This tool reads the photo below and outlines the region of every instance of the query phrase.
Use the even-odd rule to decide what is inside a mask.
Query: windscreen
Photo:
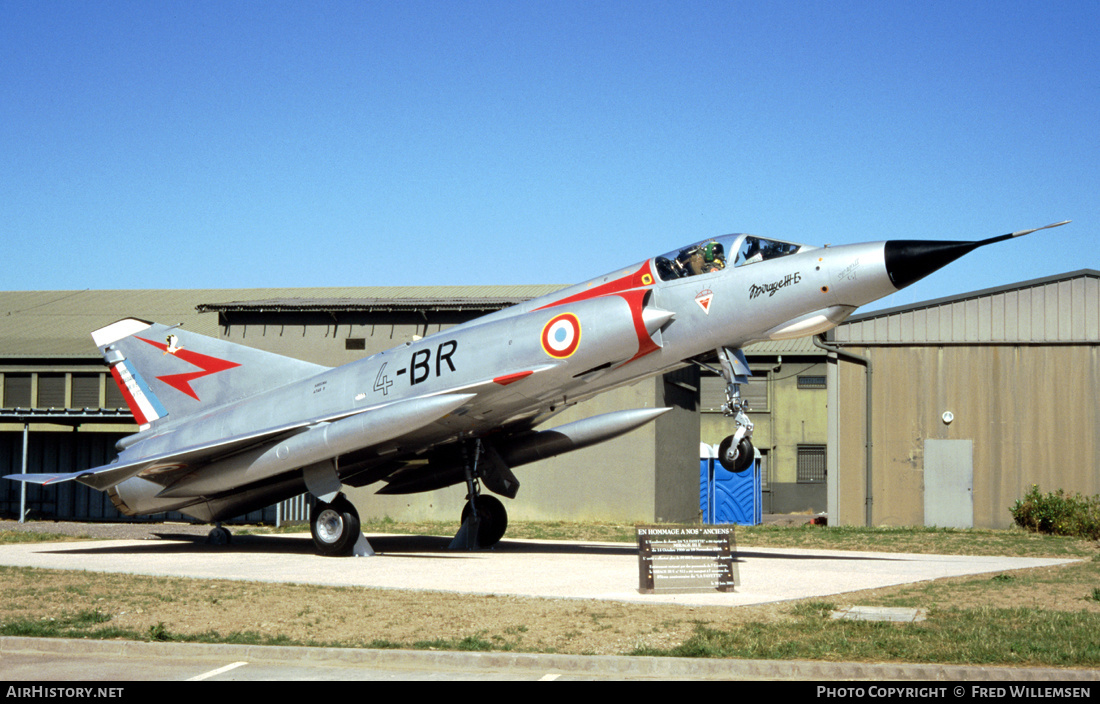
[[[731,266],[742,266],[795,253],[801,249],[803,245],[761,238],[750,235],[739,234],[722,236],[701,241],[655,258],[654,262],[657,273],[661,280],[666,281],[716,272]]]
[[[740,243],[734,262],[734,266],[740,266],[768,260],[792,254],[800,250],[803,246],[798,244],[760,238],[748,234]]]

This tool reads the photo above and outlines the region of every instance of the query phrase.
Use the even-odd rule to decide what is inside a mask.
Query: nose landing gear
[[[740,473],[749,469],[753,464],[755,452],[751,440],[754,425],[746,414],[747,406],[741,396],[740,387],[747,382],[751,373],[743,353],[740,349],[735,350],[722,347],[717,350],[720,367],[720,374],[726,382],[726,403],[722,405],[723,414],[732,418],[736,426],[735,433],[727,437],[719,444],[718,459],[722,466],[729,471]]]

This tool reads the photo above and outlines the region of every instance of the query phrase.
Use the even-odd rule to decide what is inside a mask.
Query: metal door
[[[964,528],[973,527],[973,440],[946,440],[926,439],[924,447],[924,526]]]

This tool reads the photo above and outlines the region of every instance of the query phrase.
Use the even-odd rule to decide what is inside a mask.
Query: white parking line
[[[188,679],[187,681],[201,681],[235,669],[248,663],[243,661],[239,661],[222,667],[196,676]]]

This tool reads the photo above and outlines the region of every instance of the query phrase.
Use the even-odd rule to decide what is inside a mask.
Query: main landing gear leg
[[[723,378],[726,382],[726,394],[727,400],[722,409],[726,416],[733,418],[736,428],[734,434],[725,438],[719,445],[718,458],[723,467],[729,471],[740,473],[745,471],[753,465],[755,452],[751,440],[754,425],[745,412],[747,406],[741,396],[740,387],[747,382],[751,372],[748,367],[747,361],[741,351],[722,347],[717,350]]]
[[[467,502],[461,514],[462,524],[448,548],[455,550],[474,550],[492,548],[503,536],[507,527],[507,513],[503,504],[493,496],[480,495],[480,480],[483,470],[478,466],[483,452],[482,440],[478,439],[471,443],[463,444],[462,448],[464,459],[467,490]],[[468,449],[471,445],[473,449],[471,458]]]

